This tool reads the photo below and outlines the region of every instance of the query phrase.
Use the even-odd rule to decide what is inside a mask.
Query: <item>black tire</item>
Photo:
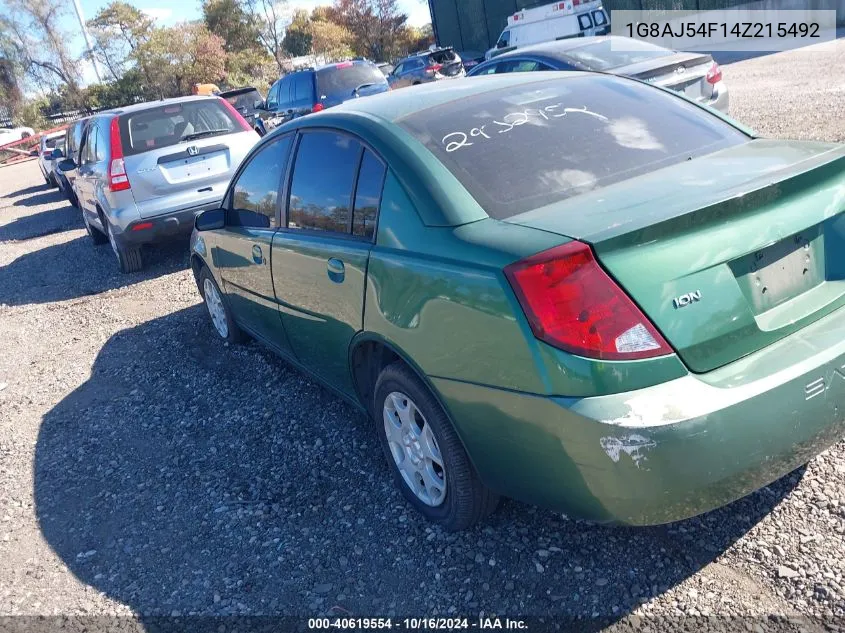
[[[460,531],[471,527],[491,514],[497,507],[498,497],[483,484],[474,469],[446,413],[424,383],[405,363],[398,361],[383,369],[375,385],[373,412],[378,434],[384,453],[397,485],[409,503],[427,519],[442,526],[449,531]],[[395,460],[385,431],[384,408],[388,396],[395,391],[407,395],[425,419],[433,434],[445,467],[445,497],[439,505],[433,506],[423,502],[405,481]]]
[[[217,284],[207,266],[203,265],[198,276],[198,283],[201,295],[206,306],[206,310],[212,323],[212,327],[219,337],[227,342],[233,344],[237,344],[245,342],[248,338],[235,321],[224,295]],[[213,285],[220,299],[226,319],[227,335],[223,335],[214,322],[206,295],[205,287],[206,281]]]
[[[108,239],[112,244],[112,249],[118,261],[119,268],[120,272],[125,274],[137,272],[143,270],[143,260],[140,246],[129,246],[121,242],[118,237],[114,234],[111,225],[101,212],[100,217],[101,222],[105,229]]]
[[[82,211],[84,225],[87,233],[94,245],[102,245],[108,243],[108,237],[88,222],[86,212]]]

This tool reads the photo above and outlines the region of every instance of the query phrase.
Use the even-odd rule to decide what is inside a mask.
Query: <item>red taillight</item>
[[[442,64],[433,64],[426,67],[424,71],[436,72],[442,69]]]
[[[597,263],[589,246],[580,242],[574,241],[540,253],[506,267],[504,271],[525,313],[535,336],[544,342],[568,352],[590,358],[609,360],[641,359],[670,354],[672,350],[660,334],[637,307]]]
[[[130,229],[133,231],[147,230],[153,227],[153,223],[151,222],[146,222],[142,223],[136,224]]]
[[[111,192],[127,190],[131,187],[126,173],[119,124],[119,119],[116,117],[112,119],[110,126],[110,154],[111,160],[109,168],[109,188]]]
[[[314,113],[322,111],[326,108],[324,106],[322,103],[318,102],[313,105],[312,108],[311,112]]]
[[[224,99],[220,98],[220,100],[230,113],[241,126],[244,131],[250,131],[253,129],[250,125],[231,103]]]
[[[706,75],[706,81],[711,84],[715,84],[722,80],[722,71],[719,65],[714,61],[712,65]]]

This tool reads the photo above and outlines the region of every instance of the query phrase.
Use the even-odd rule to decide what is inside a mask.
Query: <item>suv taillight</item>
[[[312,113],[316,113],[324,110],[325,109],[324,105],[320,102],[313,104],[311,111]]]
[[[234,106],[225,99],[219,98],[222,103],[229,111],[232,116],[241,126],[244,131],[252,131],[253,129],[243,116],[237,110]]]
[[[436,72],[441,70],[443,66],[442,64],[431,64],[425,68],[425,71],[430,72]]]
[[[590,358],[606,360],[627,360],[649,358],[673,353],[672,349],[640,310],[606,272],[597,263],[589,246],[576,240],[508,265],[504,271],[537,338],[564,351]]]
[[[720,66],[714,61],[712,65],[706,75],[706,81],[711,84],[715,84],[722,80],[722,72]]]
[[[111,120],[110,129],[110,155],[111,159],[109,167],[109,190],[112,192],[127,190],[131,187],[126,173],[119,124],[119,119],[116,117]]]

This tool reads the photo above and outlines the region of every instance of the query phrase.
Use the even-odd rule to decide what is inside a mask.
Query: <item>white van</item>
[[[603,8],[601,0],[567,0],[520,11],[508,17],[508,25],[501,34],[495,46],[485,53],[485,59],[489,59],[499,53],[534,44],[563,39],[606,34],[610,32],[610,20],[608,14]]]

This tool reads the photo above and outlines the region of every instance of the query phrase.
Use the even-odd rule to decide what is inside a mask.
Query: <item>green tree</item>
[[[170,97],[190,94],[194,83],[220,82],[226,77],[226,53],[223,47],[222,38],[210,32],[203,23],[184,23],[172,27],[155,29],[150,38],[135,51],[133,57],[145,76],[150,78],[151,82],[147,87],[147,94],[152,91],[163,97]]]
[[[210,32],[222,38],[224,49],[229,53],[235,53],[261,48],[259,33],[254,16],[245,9],[239,0],[204,0],[202,4],[203,19],[206,26]]]
[[[133,64],[136,51],[150,40],[155,29],[154,20],[135,7],[120,0],[114,0],[98,12],[87,24],[94,41],[93,52],[95,57],[108,71],[113,80],[119,80]]]
[[[68,47],[69,38],[63,27],[64,21],[69,15],[68,0],[1,0],[0,5],[0,57],[8,61],[19,73],[19,79],[28,81],[31,86],[42,90],[66,86],[75,99],[79,92],[81,77],[80,60],[73,56]]]
[[[311,20],[311,48],[314,55],[330,60],[335,60],[352,56],[351,46],[353,39],[352,34],[344,27],[334,22],[327,20]]]
[[[330,11],[331,20],[345,28],[352,36],[352,47],[355,53],[378,61],[391,59],[404,52],[403,47],[407,45],[406,25],[408,17],[398,9],[398,0],[336,0]]]
[[[297,57],[310,54],[312,46],[311,19],[307,11],[298,8],[293,14],[293,18],[290,24],[287,28],[283,42],[283,47],[286,53],[293,57]]]

